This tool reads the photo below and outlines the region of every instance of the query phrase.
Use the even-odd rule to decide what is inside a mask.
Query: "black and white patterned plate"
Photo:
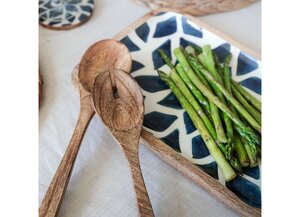
[[[88,20],[91,16],[94,8],[94,0],[39,0],[39,23],[43,26],[47,28],[61,30],[71,29],[76,27],[82,24]]]
[[[231,64],[231,71],[233,79],[237,81],[256,97],[260,100],[261,90],[261,62],[208,30],[197,25],[189,20],[185,16],[172,12],[167,12],[158,14],[152,17],[121,39],[121,40],[129,49],[133,58],[131,75],[135,78],[141,87],[145,98],[145,106],[144,129],[152,133],[155,137],[159,138],[194,164],[198,166],[240,197],[244,201],[256,207],[261,207],[260,174],[260,167],[245,169],[243,176],[239,176],[232,181],[226,182],[224,177],[208,150],[199,133],[194,126],[191,120],[179,103],[166,84],[157,75],[156,69],[161,69],[166,72],[169,70],[157,52],[158,48],[163,49],[175,64],[176,59],[171,50],[179,46],[196,45],[202,46],[206,44],[210,44],[222,62],[230,51],[233,56]]]

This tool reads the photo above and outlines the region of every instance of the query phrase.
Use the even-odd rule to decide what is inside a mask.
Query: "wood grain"
[[[121,69],[130,72],[132,63],[130,53],[127,47],[122,43],[116,40],[110,39],[105,39],[107,40],[102,40],[96,43],[89,47],[83,56],[80,63],[79,68],[79,79],[84,88],[89,92],[91,92],[91,88],[95,78],[100,72],[104,72],[110,69],[115,68]]]
[[[257,0],[137,0],[135,1],[140,2],[149,7],[152,9],[162,8],[166,8],[164,7],[180,10],[181,12],[190,14],[196,16],[201,16],[216,13],[234,10],[242,8],[247,6],[253,3],[257,2]]]
[[[56,172],[44,197],[41,203],[39,210],[39,217],[53,217],[57,216],[58,212],[66,190],[80,146],[80,145],[90,121],[94,114],[94,111],[91,100],[91,94],[84,90],[84,88],[80,84],[76,84],[79,89],[80,97],[80,111],[77,123],[73,134],[69,144],[62,159]]]
[[[104,123],[105,125],[120,145],[129,163],[134,184],[139,212],[141,217],[154,216],[151,204],[143,178],[139,162],[138,149],[141,130],[143,122],[144,110],[143,96],[140,88],[136,81],[129,75],[127,73],[120,70],[114,70],[109,72],[105,72],[96,77],[92,90],[92,94],[95,110]],[[117,98],[114,92],[110,73],[113,73],[118,94],[117,93]]]

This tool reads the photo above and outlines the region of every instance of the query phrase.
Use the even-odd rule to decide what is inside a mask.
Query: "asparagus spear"
[[[231,55],[231,54],[227,56],[224,63],[224,85],[227,91],[228,90],[231,94],[230,81],[230,74],[229,65],[231,61],[232,56]],[[227,128],[227,138],[233,138],[234,136],[233,128],[231,125],[231,128]],[[230,103],[228,106],[231,111],[235,112],[233,107]],[[219,63],[217,59],[216,61]]]
[[[240,163],[243,165],[245,165],[243,161],[244,158],[245,160],[245,155],[247,158],[247,154],[243,145],[235,141],[233,145],[239,157]],[[235,124],[235,129],[241,137],[242,136],[246,136],[246,137],[248,141],[248,146],[253,146],[255,149],[258,140],[257,140],[258,138],[255,134],[254,137],[256,138],[252,139],[249,139],[249,135],[248,137],[244,132],[244,129],[241,128],[236,125]],[[196,60],[191,57],[190,56],[189,61],[194,68],[195,69],[200,73],[201,73],[200,69]],[[236,117],[238,117],[237,112],[234,107],[230,104],[228,105],[232,106],[230,108]],[[227,66],[227,68],[230,61],[230,57],[228,57],[225,63]],[[230,75],[229,68],[225,70],[228,70],[228,79],[230,82]],[[246,124],[244,125],[248,127]],[[249,129],[251,130],[250,127]],[[242,145],[243,147],[240,146]],[[231,92],[231,89],[230,90]]]
[[[232,57],[232,55],[230,54],[225,58],[224,67],[223,74],[224,84],[225,88],[231,93],[231,85],[230,81],[231,83],[230,72],[229,65],[231,61]]]
[[[234,140],[234,134],[232,123],[231,121],[225,113],[223,113],[223,117],[225,122],[227,139],[228,139],[227,143],[225,144],[219,144],[220,148],[231,165],[238,173],[242,174],[242,166],[246,166],[245,165],[244,161],[246,156],[249,162],[249,160],[246,152],[244,149],[243,145],[238,143]],[[215,72],[218,73],[219,72],[217,71],[222,69],[222,67],[218,60],[217,56],[213,54],[213,56],[214,60],[207,64],[211,64],[211,63],[215,64],[217,68],[216,67]],[[238,157],[240,157],[241,158],[236,158],[233,153],[236,151],[234,147],[238,146],[237,149],[239,153]],[[219,93],[219,98],[222,99],[222,103],[226,103],[224,98]],[[230,56],[227,60],[227,64],[229,64],[231,59],[231,57]],[[191,56],[194,56],[192,51],[188,52]],[[192,60],[195,62],[198,60],[194,59]],[[220,81],[223,83],[223,80]],[[231,104],[229,104],[230,108]],[[217,77],[221,78],[220,76]],[[243,164],[239,163],[242,162]],[[205,56],[202,57],[205,58]],[[202,61],[205,62],[205,60]]]
[[[222,80],[220,76],[215,67],[215,64],[212,51],[210,45],[204,45],[202,49],[203,52],[202,53],[204,59],[204,65],[207,69],[219,83],[223,84]],[[218,92],[217,90],[216,92]]]
[[[223,128],[222,123],[220,116],[218,107],[210,100],[209,100],[211,112],[211,116],[213,120],[214,125],[216,130],[217,136],[217,140],[222,143],[226,143],[227,141],[227,139]],[[194,68],[194,66],[198,65],[197,64],[193,64],[192,67],[192,69],[188,62],[183,53],[180,54],[183,55],[184,58],[178,59],[178,56],[177,58],[180,64],[185,66],[184,71],[190,70],[193,71],[193,68],[195,69],[196,74],[198,75],[201,80],[209,90],[211,90],[208,82],[206,79],[198,69],[197,67]],[[187,55],[187,57],[189,57],[192,59],[197,60],[196,58],[191,55]],[[181,50],[182,49],[178,48],[179,49]]]
[[[232,144],[238,159],[242,167],[246,167],[250,165],[250,161],[243,144],[242,143],[239,137],[239,135],[234,134],[234,140]],[[227,91],[232,94],[231,88],[230,75],[229,65],[231,61],[232,55],[230,54],[225,58],[223,72],[224,85]],[[229,107],[232,112],[237,116],[238,116],[236,109],[234,108],[232,104],[229,104]],[[241,130],[237,127],[238,129],[239,132]],[[218,62],[217,58],[216,61]],[[254,144],[253,144],[254,146],[256,145]]]
[[[258,144],[254,144],[249,141],[248,141],[243,137],[241,135],[240,139],[243,145],[249,159],[250,163],[250,167],[252,168],[257,166],[258,165],[257,156],[259,155],[259,151],[260,149]],[[241,116],[240,115],[240,119],[246,123],[246,120]],[[238,128],[236,128],[237,130],[238,132]],[[248,126],[247,123],[246,125]]]
[[[210,84],[209,83],[205,77],[201,72],[200,68],[199,67],[199,63],[196,57],[192,55],[187,55],[186,58],[194,71],[197,75],[201,81],[201,82],[205,84],[207,88],[209,88],[211,90]],[[200,53],[199,57],[201,55]]]
[[[201,72],[198,66],[199,63],[198,62],[197,58],[193,56],[192,52],[191,51],[187,57],[188,61],[192,67],[199,77],[201,81],[207,82],[208,83],[206,79]],[[227,143],[231,143],[233,140],[233,129],[231,121],[229,117],[224,113],[223,114],[223,118],[225,123],[226,129]],[[216,87],[215,87],[213,83],[210,83],[218,97],[221,99],[224,104],[226,103],[224,98],[221,92],[220,93]],[[207,87],[211,90],[209,84],[206,84]],[[202,77],[204,78],[201,78]]]
[[[235,139],[232,144],[233,148],[235,151],[237,156],[240,163],[243,167],[246,167],[250,165],[250,161],[247,153],[244,146],[239,137],[240,136],[236,136]],[[231,54],[226,57],[224,64],[224,75],[223,77],[226,90],[231,94],[232,94],[231,90],[230,75],[229,65],[232,57]],[[257,163],[254,157],[257,155],[255,149],[253,151],[253,147],[256,147],[256,145],[252,143],[248,142],[246,145],[248,152],[251,157],[251,167],[256,167]],[[233,129],[227,128],[227,138],[231,138],[231,133],[233,138]],[[233,104],[229,104],[229,108],[237,115],[237,113],[235,109],[232,105]],[[217,56],[214,57],[216,64],[217,65],[221,66],[220,65],[218,61]],[[237,127],[238,132],[242,130]],[[206,50],[204,46],[203,50]]]
[[[158,73],[161,79],[166,82],[166,83],[177,98],[182,106],[187,112],[196,127],[200,133],[210,153],[215,160],[217,164],[220,168],[226,180],[226,181],[230,181],[236,177],[236,174],[230,165],[227,161],[215,142],[209,133],[202,120],[195,111],[191,105],[181,92],[176,86],[174,82],[168,77],[168,75],[163,72],[158,70]]]
[[[171,69],[175,69],[174,65],[172,64],[171,60],[167,55],[162,49],[158,49],[158,53],[159,53],[161,57],[164,61]]]
[[[195,49],[190,45],[186,47],[185,50],[187,54],[191,54],[195,56],[197,55]]]
[[[184,71],[180,64],[178,63],[176,67],[176,69],[178,73],[182,79],[188,87],[192,92],[193,94],[203,106],[209,115],[211,113],[210,108],[209,102],[206,99],[202,94],[194,85],[187,76]]]
[[[216,70],[219,72],[222,72],[223,70],[222,64],[219,62],[219,59],[216,53],[213,52],[213,58],[216,66]]]
[[[232,143],[227,143],[223,144],[217,143],[219,147],[223,153],[225,157],[229,162],[232,167],[239,173],[242,174],[242,167],[239,161],[233,154],[233,148],[231,144]]]
[[[199,64],[199,69],[200,67],[201,71],[207,79],[208,80],[214,84],[223,94],[227,99],[241,114],[249,123],[253,128],[259,132],[261,132],[261,127],[256,121],[247,111],[229,92],[223,87],[223,85],[218,82],[203,66]],[[203,94],[205,95],[204,92]]]
[[[241,140],[244,145],[246,151],[250,161],[250,167],[252,168],[258,166],[258,161],[257,159],[258,151],[256,147],[257,146],[254,146],[250,145],[248,141],[244,140],[246,139],[242,137],[240,137]]]
[[[235,88],[231,85],[233,80],[230,78],[230,74],[229,65],[231,58],[231,56],[233,55],[229,54],[230,55],[225,58],[224,66],[223,77],[226,90],[231,94],[232,94],[232,88]],[[229,104],[229,107],[234,114],[238,116],[238,114],[236,110],[232,105],[233,104]],[[243,116],[239,117],[245,124],[248,128],[247,122]],[[241,130],[237,128],[237,131],[239,131]],[[222,77],[221,73],[220,76]]]
[[[250,160],[248,156],[244,146],[241,140],[239,135],[235,135],[233,145],[233,147],[235,151],[237,157],[242,167],[248,167],[250,164]]]
[[[204,96],[202,94],[192,83],[187,76],[183,76],[186,74],[184,73],[177,72],[180,74],[182,74],[182,78],[186,84],[190,89],[194,95],[198,100],[204,107],[208,114],[210,113],[210,107],[208,102]],[[162,49],[158,49],[158,51],[161,57],[170,68],[172,71],[173,69],[174,71],[175,67],[172,63],[170,58],[167,55]],[[182,67],[178,66],[176,69],[177,71],[181,71],[183,70]]]
[[[245,139],[244,137],[240,135],[240,137],[239,137],[243,146],[247,156],[248,156],[249,162],[249,164],[251,168],[257,166],[258,164],[257,157],[259,153],[259,148],[258,144],[256,144],[250,141]],[[248,128],[249,126],[247,124],[246,120],[241,116],[237,115],[243,121]],[[239,132],[240,129],[239,128],[235,126],[236,131]]]
[[[245,97],[247,101],[253,105],[257,110],[261,112],[261,102],[258,100],[253,96],[237,82],[233,80],[231,80],[232,83],[235,88]]]
[[[213,54],[210,45],[204,45],[202,49],[203,52],[202,53],[203,57],[204,65],[212,75],[219,83],[223,85],[223,83],[222,79],[217,71],[215,67],[215,63],[213,58]],[[229,144],[230,143],[233,141],[233,130],[232,123],[229,117],[224,113],[223,114],[223,118],[225,123],[226,129],[226,133]],[[213,89],[215,93],[225,105],[227,105],[226,101],[222,93],[216,86],[214,83],[209,81],[209,82],[213,88]]]
[[[205,59],[203,53],[202,53],[197,56],[198,58],[198,59],[202,65],[205,65],[206,64]]]
[[[196,56],[202,53],[202,48],[201,48],[197,46],[191,46],[194,48],[196,55]]]
[[[225,122],[227,131],[227,135],[226,133],[228,139],[227,143],[223,143],[223,144],[218,143],[219,146],[226,158],[234,169],[239,173],[242,174],[242,166],[239,160],[233,154],[234,150],[235,152],[235,147],[232,140],[234,139],[233,134],[233,129],[231,123],[231,121],[227,118],[228,119],[224,119],[224,120],[230,121],[226,123],[226,121]],[[244,153],[247,158],[247,155],[245,151]],[[224,116],[224,113],[223,114]]]
[[[251,106],[238,90],[233,86],[231,87],[234,94],[234,95],[237,99],[247,110],[260,125],[261,123],[261,115],[255,108]]]
[[[174,53],[178,60],[184,68],[187,75],[197,88],[210,100],[219,108],[229,116],[234,123],[238,126],[239,126],[240,131],[238,131],[241,136],[245,136],[248,140],[257,144],[259,143],[259,139],[257,135],[249,128],[242,122],[240,120],[228,107],[221,102],[219,98],[212,93],[200,80],[190,67],[185,57],[179,48],[174,49]],[[241,107],[239,104],[237,105]]]
[[[193,95],[187,87],[183,81],[177,73],[176,70],[172,69],[169,76],[180,90],[185,97],[192,106],[194,109],[198,114],[200,116],[209,132],[213,139],[216,139],[217,137],[214,127],[197,101]]]

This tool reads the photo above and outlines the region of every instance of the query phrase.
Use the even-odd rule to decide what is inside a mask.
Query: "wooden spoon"
[[[79,70],[80,80],[75,75],[75,80],[80,93],[80,111],[77,123],[73,134],[69,144],[58,168],[42,201],[39,210],[39,217],[56,217],[58,213],[61,203],[67,187],[72,171],[83,137],[91,119],[94,114],[94,110],[90,92],[93,79],[100,73],[114,67],[122,69],[129,72],[131,71],[131,57],[129,51],[125,45],[116,40],[109,39],[97,42],[87,50],[82,58]]]
[[[121,69],[127,72],[131,71],[132,62],[130,53],[127,47],[122,43],[116,40],[112,39],[107,39],[98,42],[88,48],[81,60],[79,68],[79,79],[85,90],[91,93],[92,86],[95,78],[99,73],[115,68]]]
[[[68,184],[77,155],[79,148],[87,127],[90,121],[94,114],[94,110],[91,98],[91,94],[86,91],[78,81],[78,76],[75,68],[75,74],[73,74],[73,80],[75,84],[79,90],[80,96],[80,110],[78,120],[71,139],[69,144],[61,161],[54,176],[46,193],[41,203],[39,210],[39,217],[53,217],[57,216],[60,206]]]
[[[139,140],[143,122],[144,110],[143,96],[140,88],[136,81],[128,74],[120,70],[111,70],[98,75],[95,79],[92,89],[92,97],[95,109],[96,112],[120,145],[129,163],[134,183],[139,212],[142,217],[150,216],[154,216],[154,215],[150,201],[143,178],[140,167],[138,154]],[[117,91],[117,94],[114,93],[114,87]]]

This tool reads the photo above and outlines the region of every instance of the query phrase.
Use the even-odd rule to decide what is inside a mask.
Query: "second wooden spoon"
[[[138,152],[139,140],[143,122],[144,112],[144,107],[143,96],[140,88],[136,81],[128,74],[120,70],[114,70],[105,72],[97,76],[92,87],[92,97],[95,109],[96,112],[120,145],[129,163],[134,183],[139,212],[141,217],[154,216],[152,208],[140,168]],[[115,88],[117,89],[117,96],[114,92]],[[112,74],[113,73],[114,80],[112,83]]]
[[[128,71],[131,69],[131,58],[130,53],[127,47],[119,41],[112,39],[106,39],[98,42],[94,44],[87,50],[82,58],[79,68],[79,79],[75,79],[79,89],[80,95],[80,111],[77,123],[72,137],[59,166],[41,203],[39,210],[39,217],[56,217],[57,215],[67,187],[78,152],[85,132],[94,113],[94,111],[90,92],[93,80],[98,74],[108,69],[116,67]]]

